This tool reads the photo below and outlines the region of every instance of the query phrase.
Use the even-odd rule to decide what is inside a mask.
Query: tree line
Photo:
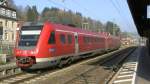
[[[41,13],[38,12],[36,6],[27,6],[24,8],[20,6],[16,6],[13,1],[14,0],[8,0],[11,4],[7,6],[9,6],[16,9],[17,11],[17,16],[18,20],[25,21],[39,22],[43,22],[48,20],[55,23],[67,24],[75,26],[79,28],[81,28],[92,31],[99,32],[108,32],[113,35],[117,35],[116,36],[120,35],[120,31],[121,33],[119,26],[113,22],[109,21],[104,24],[102,22],[95,20],[94,20],[89,17],[84,17],[81,13],[77,12],[73,12],[70,10],[65,10],[54,7],[50,8],[49,7],[45,7]]]

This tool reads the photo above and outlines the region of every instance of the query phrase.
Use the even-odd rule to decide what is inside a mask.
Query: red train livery
[[[56,65],[60,67],[64,64],[69,64],[73,61],[80,58],[85,58],[85,56],[89,56],[94,54],[99,53],[106,51],[117,49],[120,47],[120,39],[117,37],[112,36],[104,33],[96,33],[69,26],[64,25],[60,24],[55,24],[50,22],[46,22],[41,24],[35,23],[25,23],[22,27],[20,31],[19,40],[17,41],[17,45],[15,49],[14,48],[14,53],[16,60],[17,65],[22,68],[25,69],[39,69],[48,67],[52,66],[56,66]]]

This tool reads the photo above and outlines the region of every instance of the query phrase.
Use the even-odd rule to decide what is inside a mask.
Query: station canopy
[[[128,4],[132,15],[133,17],[133,19],[137,28],[138,32],[140,35],[141,36],[146,37],[150,37],[150,0],[128,0]]]

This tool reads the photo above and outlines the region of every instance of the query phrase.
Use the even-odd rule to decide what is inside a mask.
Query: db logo
[[[55,52],[57,50],[54,48],[49,48],[49,52]]]

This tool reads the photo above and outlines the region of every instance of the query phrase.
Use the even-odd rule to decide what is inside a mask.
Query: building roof
[[[16,10],[12,8],[2,5],[0,5],[0,8],[3,8],[1,9],[0,10],[1,11],[0,14],[0,18],[12,20],[17,21],[17,17]],[[4,9],[6,10],[3,10]],[[8,11],[7,12],[7,10],[8,10]],[[3,13],[3,11],[4,11],[4,12]]]

